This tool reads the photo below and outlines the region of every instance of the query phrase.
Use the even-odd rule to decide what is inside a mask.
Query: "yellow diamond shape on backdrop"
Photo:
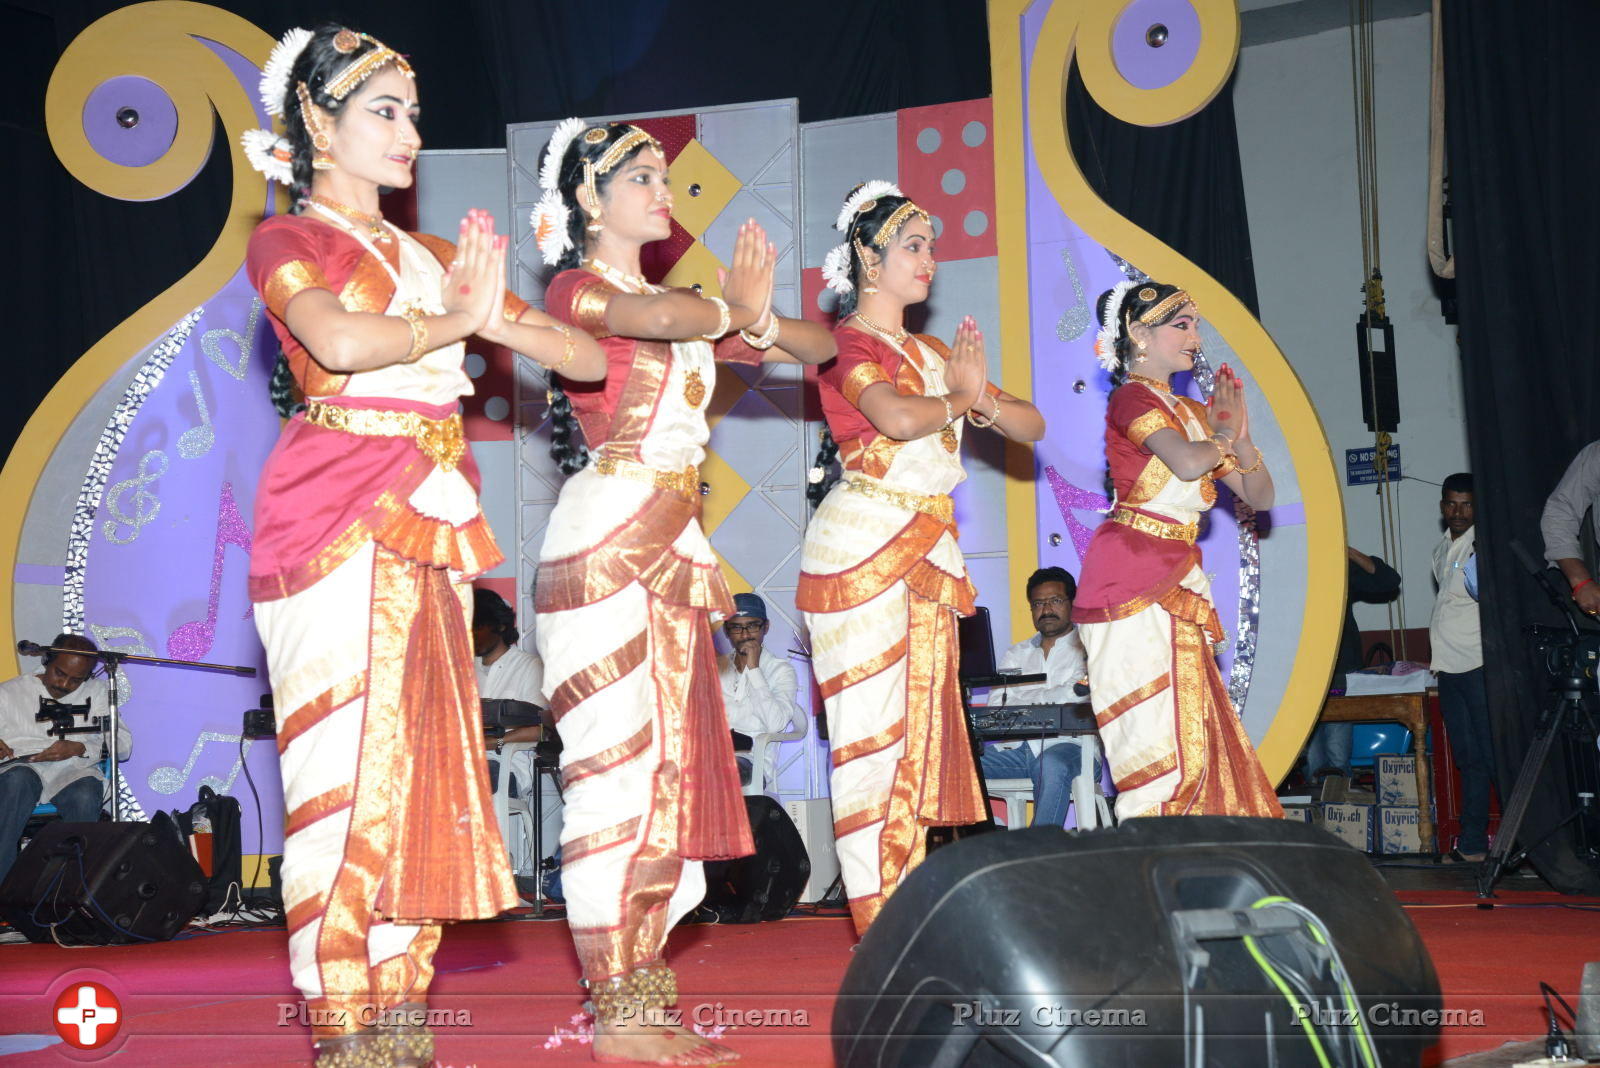
[[[709,537],[723,521],[749,492],[751,488],[732,466],[725,461],[715,452],[708,450],[700,466],[700,477],[710,488],[709,493],[702,498],[701,526]]]
[[[696,240],[683,254],[661,281],[667,287],[687,287],[698,284],[707,297],[721,294],[717,271],[724,264],[703,244]]]
[[[671,164],[670,171],[674,195],[674,219],[699,242],[706,230],[740,190],[742,182],[697,140],[691,140]],[[690,195],[690,189],[698,186],[698,195]]]
[[[714,430],[720,421],[743,396],[750,388],[741,375],[732,369],[724,366],[717,369],[714,389],[706,412],[708,427]]]
[[[735,469],[714,452],[708,450],[700,466],[700,478],[710,486],[710,492],[702,498],[701,526],[709,537],[752,489]],[[734,592],[748,591],[754,587],[718,552],[717,557],[725,579]]]

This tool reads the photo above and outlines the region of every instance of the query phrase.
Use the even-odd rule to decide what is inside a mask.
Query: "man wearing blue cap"
[[[770,625],[764,600],[754,593],[741,593],[734,596],[735,610],[722,627],[733,652],[719,657],[720,674],[730,730],[748,736],[783,732],[792,721],[798,722],[803,713],[795,701],[798,685],[796,672],[787,659],[765,650],[762,643]],[[754,768],[748,756],[740,755],[736,757],[743,784],[750,784]],[[770,777],[775,767],[776,749],[769,747],[763,771],[763,783]],[[744,749],[749,743],[736,738],[735,749]]]

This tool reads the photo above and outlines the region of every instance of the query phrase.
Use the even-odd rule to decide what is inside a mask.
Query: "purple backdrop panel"
[[[125,781],[143,810],[188,806],[202,782],[241,797],[246,809],[253,805],[241,781],[241,716],[269,687],[247,591],[252,509],[258,473],[279,432],[279,421],[267,398],[267,384],[278,349],[259,300],[240,271],[211,299],[156,384],[133,414],[89,533],[82,606],[85,630],[104,647],[149,655],[251,666],[260,673],[254,678],[158,666],[127,667],[122,709],[134,737],[133,758],[123,765]],[[245,852],[273,852],[281,848],[282,807],[274,747],[270,741],[244,744],[261,800],[266,842],[247,841]]]

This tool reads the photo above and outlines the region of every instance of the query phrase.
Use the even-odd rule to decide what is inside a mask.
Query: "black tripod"
[[[1477,891],[1480,898],[1494,897],[1494,886],[1506,871],[1520,865],[1528,855],[1585,814],[1585,806],[1579,805],[1531,844],[1512,852],[1532,794],[1545,769],[1553,743],[1565,730],[1580,734],[1588,724],[1588,712],[1583,703],[1584,692],[1594,686],[1593,681],[1573,675],[1562,679],[1552,691],[1559,697],[1543,714],[1532,745],[1527,751],[1493,843],[1476,874]]]
[[[1587,725],[1588,713],[1583,702],[1585,692],[1595,692],[1599,639],[1591,623],[1577,613],[1568,595],[1556,585],[1547,568],[1515,538],[1508,545],[1560,613],[1566,617],[1572,637],[1554,638],[1562,632],[1538,627],[1524,628],[1535,635],[1545,632],[1551,635],[1549,648],[1564,648],[1562,671],[1551,670],[1560,680],[1551,690],[1559,697],[1553,706],[1542,715],[1533,744],[1525,755],[1510,798],[1503,812],[1500,828],[1475,877],[1479,898],[1493,897],[1494,887],[1505,871],[1518,865],[1533,851],[1585,814],[1585,806],[1580,804],[1530,845],[1512,852],[1531,797],[1544,771],[1554,742],[1565,731],[1579,732]],[[1554,668],[1547,656],[1547,668]]]

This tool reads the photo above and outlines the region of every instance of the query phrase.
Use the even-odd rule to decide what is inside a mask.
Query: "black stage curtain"
[[[1600,92],[1600,68],[1592,61],[1587,36],[1572,29],[1591,24],[1595,10],[1589,0],[1524,0],[1516,5],[1447,0],[1443,6],[1449,164],[1452,188],[1461,356],[1475,492],[1488,688],[1497,746],[1499,795],[1507,800],[1543,707],[1549,704],[1548,679],[1520,630],[1525,622],[1560,623],[1561,617],[1508,548],[1514,538],[1542,558],[1539,519],[1544,501],[1579,448],[1600,436],[1600,366],[1592,314],[1600,284],[1600,226],[1592,187],[1600,167],[1600,142],[1583,135]],[[1573,775],[1558,746],[1528,810],[1520,840],[1530,844],[1573,809]],[[1564,835],[1532,854],[1539,872],[1559,890],[1600,892],[1600,877],[1577,859],[1569,836]],[[1596,751],[1586,746],[1566,755],[1592,767]]]
[[[452,5],[399,4],[374,0],[222,0],[216,4],[279,36],[289,27],[332,17],[372,33],[412,57],[419,72],[424,134],[428,148],[502,147],[507,123],[562,117],[681,109],[795,96],[804,122],[983,97],[991,93],[984,0],[868,0],[832,7],[709,0],[469,1]],[[13,250],[0,281],[6,323],[13,329],[9,402],[0,415],[0,455],[9,450],[30,414],[70,364],[122,320],[189,270],[209,249],[226,210],[230,178],[226,157],[218,152],[187,188],[164,200],[141,204],[112,201],[79,185],[54,158],[44,126],[44,92],[56,60],[75,36],[101,15],[126,5],[105,0],[13,0],[0,4],[0,39],[8,42],[1,80],[11,119],[0,124],[1,187],[14,229]]]
[[[1232,97],[1233,78],[1206,107],[1187,120],[1162,127],[1140,127],[1123,122],[1104,111],[1087,92],[1074,61],[1066,94],[1068,128],[1073,152],[1091,186],[1107,204],[1220,281],[1255,314],[1259,315],[1256,285]],[[1183,279],[1158,279],[1182,285]]]

